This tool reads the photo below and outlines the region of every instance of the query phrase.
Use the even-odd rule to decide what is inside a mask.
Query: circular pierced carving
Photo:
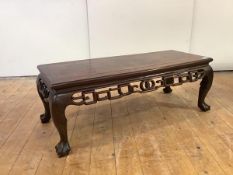
[[[140,82],[140,87],[142,91],[149,91],[155,89],[155,81],[151,79],[152,80],[144,80]]]

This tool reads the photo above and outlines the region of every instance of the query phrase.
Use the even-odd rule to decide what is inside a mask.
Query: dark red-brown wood
[[[60,140],[56,146],[56,151],[59,157],[69,154],[70,150],[67,134],[67,120],[65,116],[65,110],[68,105],[88,105],[96,103],[99,101],[117,99],[133,93],[142,93],[152,91],[164,86],[164,93],[171,93],[172,91],[171,86],[180,85],[187,82],[193,82],[202,79],[198,99],[198,106],[202,111],[206,111],[210,110],[210,106],[205,103],[205,98],[212,85],[213,77],[213,71],[209,64],[213,59],[197,55],[174,51],[163,51],[157,52],[113,57],[87,60],[58,63],[37,66],[40,72],[37,79],[37,86],[38,92],[44,106],[45,112],[40,117],[42,123],[47,123],[52,118],[60,136]],[[137,86],[134,82],[136,81],[140,83]],[[129,89],[126,92],[122,90]],[[105,88],[110,86],[110,88]]]
[[[168,51],[164,51],[148,53],[132,55],[117,56],[113,57],[92,59],[75,61],[67,62],[56,63],[43,65],[39,65],[38,68],[42,76],[49,87],[56,89],[66,88],[74,86],[84,85],[94,83],[97,81],[112,81],[113,77],[116,80],[121,80],[128,77],[136,77],[140,75],[143,76],[148,75],[154,73],[158,73],[170,71],[179,69],[184,68],[207,64],[212,61],[212,58],[208,58],[198,55],[190,54],[182,52],[170,50]]]

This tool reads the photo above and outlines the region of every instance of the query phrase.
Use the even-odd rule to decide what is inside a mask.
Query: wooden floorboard
[[[68,134],[72,150],[69,156],[62,158],[57,158],[54,148],[59,139],[58,134],[52,122],[45,124],[40,123],[39,116],[43,111],[43,106],[37,94],[35,83],[35,78],[0,79],[0,175],[23,175],[27,174],[46,175],[99,175],[214,175],[233,175],[233,72],[220,72],[215,74],[213,85],[206,100],[211,106],[211,111],[204,113],[197,108],[197,100],[199,83],[188,83],[181,86],[173,87],[172,94],[163,94],[162,89],[147,94],[135,94],[117,100],[100,102],[94,105],[77,107],[69,106],[66,111],[68,122]]]

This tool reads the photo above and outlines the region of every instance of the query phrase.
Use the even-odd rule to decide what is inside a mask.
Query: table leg
[[[58,157],[62,157],[68,155],[70,151],[70,148],[67,135],[67,120],[65,116],[65,111],[66,107],[68,104],[69,96],[65,94],[53,95],[51,93],[49,99],[50,111],[52,115],[53,121],[58,131],[60,136],[60,140],[56,146],[55,147]]]
[[[205,103],[205,98],[212,85],[213,77],[213,71],[211,67],[212,66],[208,66],[205,70],[205,74],[201,82],[199,92],[198,102],[198,106],[202,111],[206,111],[210,110],[210,106],[209,105]]]
[[[167,87],[163,88],[164,93],[171,93],[172,91],[171,87],[169,86],[165,86]]]
[[[49,122],[51,117],[50,112],[49,105],[48,101],[45,100],[45,98],[42,93],[43,90],[40,83],[40,79],[38,75],[36,83],[37,85],[37,90],[43,104],[45,112],[44,113],[40,115],[41,122],[43,123],[47,123]]]

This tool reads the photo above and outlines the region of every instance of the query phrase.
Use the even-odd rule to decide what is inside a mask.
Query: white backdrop
[[[175,49],[184,51],[188,51],[189,47],[191,31],[193,0],[97,0],[88,0],[88,7],[90,32],[91,54],[92,57],[110,56],[110,55],[127,54],[169,49]]]
[[[0,0],[0,76],[9,76],[32,75],[37,74],[36,65],[44,63],[91,58],[106,56],[147,52],[160,50],[173,49],[195,53],[213,57],[214,59],[213,68],[222,70],[233,69],[233,1],[229,0],[217,1],[219,0],[113,0],[51,0],[47,1],[41,0]],[[88,28],[90,32],[90,39],[88,36]]]
[[[0,76],[31,75],[37,74],[36,66],[39,64],[78,59],[84,59],[89,57],[87,27],[86,4],[85,0],[20,0],[0,0]]]
[[[194,8],[194,19],[192,35],[192,39],[190,44],[191,48],[191,52],[196,53],[213,56],[214,60],[213,65],[214,69],[223,70],[229,69],[233,70],[233,0],[221,0],[223,1],[215,0],[196,0]]]

